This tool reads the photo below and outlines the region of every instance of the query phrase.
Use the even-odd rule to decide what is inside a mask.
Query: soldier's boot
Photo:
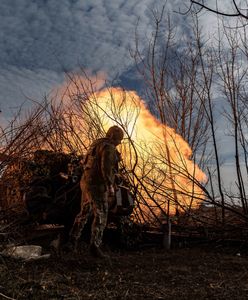
[[[93,243],[94,244],[90,244],[89,250],[91,255],[94,257],[104,259],[109,258],[109,256],[103,253],[102,250]]]

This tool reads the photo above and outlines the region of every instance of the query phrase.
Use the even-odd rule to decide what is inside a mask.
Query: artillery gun
[[[42,225],[47,224],[55,224],[63,226],[63,239],[66,241],[76,216],[80,212],[81,192],[79,183],[83,171],[82,164],[82,157],[74,155],[44,150],[38,150],[34,152],[32,160],[24,160],[20,162],[9,165],[3,173],[1,179],[3,189],[0,207],[7,208],[17,204],[23,208],[27,213],[28,218],[25,221],[25,225],[32,224]],[[114,197],[109,197],[109,213],[108,224],[113,226],[113,222],[117,227],[122,227],[130,222],[129,218],[133,211],[134,203],[134,199],[127,186],[121,180],[117,184],[118,188],[115,193]]]

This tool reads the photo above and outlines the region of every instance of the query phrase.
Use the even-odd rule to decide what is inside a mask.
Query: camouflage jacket
[[[108,186],[114,183],[115,174],[118,173],[118,163],[120,160],[120,154],[117,150],[115,146],[112,144],[108,138],[102,138],[97,140],[91,145],[89,150],[86,156],[84,164],[84,173],[82,179],[86,184],[95,186],[102,185]]]

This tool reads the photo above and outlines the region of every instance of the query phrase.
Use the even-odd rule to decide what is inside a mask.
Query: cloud
[[[24,94],[32,90],[32,95],[38,97],[47,89],[56,84],[56,80],[60,84],[63,71],[74,71],[81,66],[94,72],[103,72],[108,75],[110,79],[118,77],[125,80],[132,89],[138,82],[136,78],[131,78],[134,68],[134,62],[129,53],[129,49],[134,45],[135,29],[138,21],[139,43],[142,51],[146,46],[154,26],[154,22],[151,11],[155,9],[159,13],[166,1],[165,14],[169,13],[173,23],[178,25],[178,33],[188,35],[188,22],[185,17],[174,12],[184,8],[186,4],[179,0],[157,0],[154,5],[154,0],[117,0],[113,1],[105,0],[10,0],[1,0],[0,5],[0,87],[1,89],[0,104],[8,100],[8,107],[13,106],[12,103],[21,104],[25,99]],[[204,22],[204,15],[201,21]]]
[[[217,38],[218,32],[218,27],[222,25],[222,21],[226,28],[231,27],[235,28],[233,27],[237,26],[242,28],[242,22],[240,18],[233,17],[229,17],[214,13],[205,9],[199,10],[199,6],[195,5],[196,10],[199,11],[198,15],[203,31],[208,38],[212,39],[213,42],[214,40],[214,36],[215,34]],[[227,1],[219,0],[209,0],[204,4],[208,7],[213,10],[217,10],[221,13],[228,14],[236,14],[237,12],[236,8],[234,6],[233,0],[225,0]],[[243,1],[235,1],[238,3],[238,7],[242,9],[241,2]],[[200,3],[203,1],[197,1]],[[217,40],[216,43],[217,45]]]
[[[142,46],[151,32],[153,24],[151,9],[158,8],[164,4],[164,0],[158,0],[155,7],[153,0],[131,0],[127,1],[121,0],[110,1],[102,0],[32,0],[2,0],[0,4],[0,84],[1,91],[0,105],[4,107],[4,112],[11,107],[17,106],[25,100],[25,93],[37,98],[46,91],[48,93],[53,84],[61,84],[64,70],[73,72],[81,66],[94,72],[103,72],[108,75],[110,79],[120,75],[133,67],[134,63],[129,54],[129,49],[134,44],[135,28],[139,19],[139,35]],[[172,4],[167,4],[168,11],[172,11]],[[177,13],[172,15],[176,17]]]
[[[134,44],[134,36],[136,25],[139,20],[139,38],[141,49],[145,47],[154,25],[151,9],[155,9],[160,13],[162,5],[166,3],[165,14],[169,13],[173,24],[177,25],[177,32],[181,35],[187,37],[189,33],[187,17],[174,12],[183,10],[190,1],[172,0],[141,0],[58,0],[0,0],[0,111],[0,124],[6,121],[5,118],[11,117],[11,112],[22,103],[30,104],[26,100],[26,96],[39,100],[53,88],[62,84],[64,77],[63,70],[75,71],[81,66],[95,73],[101,71],[111,79],[117,75],[121,82],[125,82],[130,89],[136,89],[139,85],[142,89],[141,81],[135,72],[134,62],[129,55],[129,50]],[[216,29],[217,19],[216,15],[202,11],[199,17],[205,33],[211,36]],[[227,141],[224,154],[228,161],[231,156]],[[225,9],[232,1],[218,1],[218,5],[222,5]],[[213,4],[216,0],[211,0]]]
[[[121,69],[129,64],[130,58],[127,54],[127,50],[133,42],[135,26],[139,17],[143,30],[149,31],[151,24],[150,12],[149,8],[153,4],[153,0],[143,0],[123,1],[119,0],[111,1],[90,1],[84,0],[76,1],[70,0],[50,1],[40,0],[33,1],[27,0],[16,0],[8,1],[6,0],[0,3],[0,25],[1,29],[0,48],[0,66],[13,65],[21,68],[38,69],[49,69],[55,71],[59,71],[63,68],[70,70],[74,69],[80,65],[96,70],[102,69],[108,72],[112,72],[117,66]]]
[[[0,117],[3,119],[10,119],[12,115],[16,112],[20,105],[23,105],[27,107],[31,105],[32,101],[27,98],[37,101],[41,101],[45,95],[47,95],[52,88],[64,80],[63,74],[59,74],[56,72],[44,69],[28,70],[30,69],[21,68],[21,69],[14,66],[9,67],[1,70],[0,73],[0,107],[1,113]]]

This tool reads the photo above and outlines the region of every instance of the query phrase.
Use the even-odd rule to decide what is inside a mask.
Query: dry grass
[[[241,254],[237,256],[238,249],[223,249],[205,246],[204,248],[194,248],[174,249],[169,252],[156,248],[151,248],[141,251],[105,250],[110,256],[110,260],[97,260],[89,256],[87,249],[83,249],[80,254],[64,253],[61,257],[55,256],[47,260],[26,263],[12,259],[0,258],[0,291],[3,295],[15,299],[140,299],[241,299],[247,299],[248,291],[248,262],[245,249]]]

